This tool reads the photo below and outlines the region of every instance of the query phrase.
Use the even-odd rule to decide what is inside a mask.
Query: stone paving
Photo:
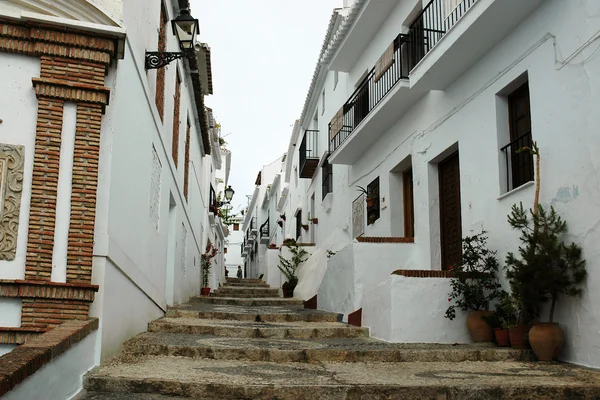
[[[169,310],[166,317],[149,324],[149,332],[141,334],[124,344],[122,354],[87,374],[84,384],[88,392],[83,400],[170,400],[186,398],[214,400],[221,399],[307,400],[404,399],[458,400],[535,399],[553,400],[564,399],[600,399],[600,373],[568,365],[527,362],[533,358],[531,351],[501,348],[487,344],[467,345],[393,344],[369,338],[367,329],[348,326],[338,321],[340,315],[302,308],[298,303],[277,299],[229,298],[227,303],[215,302],[210,298],[200,298]],[[259,281],[250,281],[249,287],[267,286]],[[239,293],[250,295],[254,292],[240,286]],[[235,280],[227,284],[243,285],[244,281]]]

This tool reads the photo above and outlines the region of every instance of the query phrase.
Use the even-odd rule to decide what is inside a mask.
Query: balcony
[[[393,43],[393,56],[385,53],[329,124],[329,139],[330,163],[352,165],[422,97],[431,90],[444,90],[474,65],[536,9],[544,0],[432,0],[427,4],[410,25],[406,34],[399,34]],[[387,67],[391,58],[391,65],[381,76],[381,66]]]
[[[445,90],[507,36],[541,4],[543,0],[432,0],[410,26],[411,44],[413,48],[414,60],[410,74],[410,87],[422,90]],[[451,8],[445,5],[455,3],[457,7]]]
[[[267,218],[267,220],[261,225],[260,230],[260,243],[263,244],[268,244],[270,239],[270,229],[269,218]]]
[[[300,168],[299,173],[299,177],[312,179],[319,163],[318,142],[319,130],[306,130],[299,150],[299,164]]]
[[[362,128],[367,124],[371,125],[368,118],[373,110],[388,102],[386,97],[392,92],[399,90],[404,92],[408,91],[408,79],[410,56],[410,36],[403,34],[399,34],[391,45],[386,59],[385,53],[376,66],[372,69],[332,120],[329,125],[329,142],[330,160],[331,164],[350,164],[368,148],[385,130],[379,129],[384,125],[388,125],[396,120],[398,108],[405,109],[408,105],[396,104],[392,107],[386,107],[389,111],[387,117],[387,122],[379,120],[369,130]],[[346,142],[360,126],[363,132],[359,140],[352,140],[352,145],[348,146]],[[343,155],[339,151],[342,147],[346,147]]]

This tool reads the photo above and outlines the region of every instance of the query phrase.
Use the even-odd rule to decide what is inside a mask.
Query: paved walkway
[[[340,322],[337,314],[304,309],[298,300],[271,297],[276,293],[261,281],[229,279],[227,286],[218,290],[213,297],[195,299],[189,303],[170,309],[166,317],[149,324],[149,331],[125,343],[121,355],[90,372],[85,378],[86,400],[170,400],[186,398],[213,400],[222,399],[306,400],[370,399],[437,400],[542,399],[547,400],[600,399],[600,373],[565,365],[527,362],[533,358],[529,351],[499,348],[488,345],[469,345],[391,344],[369,338],[367,329],[354,327]]]

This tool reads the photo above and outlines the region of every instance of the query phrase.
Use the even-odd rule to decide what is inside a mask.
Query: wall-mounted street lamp
[[[180,46],[181,52],[146,52],[145,59],[145,70],[162,68],[175,60],[186,57],[190,58],[194,56],[194,47],[196,42],[196,38],[199,33],[199,21],[191,16],[189,9],[182,9],[178,17],[171,21],[173,32],[176,36]]]

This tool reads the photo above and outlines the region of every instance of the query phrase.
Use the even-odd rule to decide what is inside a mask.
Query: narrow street
[[[532,351],[497,347],[491,344],[455,345],[391,344],[370,338],[368,328],[355,327],[339,322],[337,314],[303,308],[301,300],[277,298],[278,291],[257,280],[230,279],[213,296],[198,298],[169,310],[166,317],[150,323],[149,332],[141,334],[126,343],[120,355],[88,373],[83,382],[87,391],[84,400],[101,400],[140,399],[161,400],[187,398],[212,400],[223,399],[435,399],[596,399],[600,392],[600,374],[562,364],[525,363],[533,357]]]

